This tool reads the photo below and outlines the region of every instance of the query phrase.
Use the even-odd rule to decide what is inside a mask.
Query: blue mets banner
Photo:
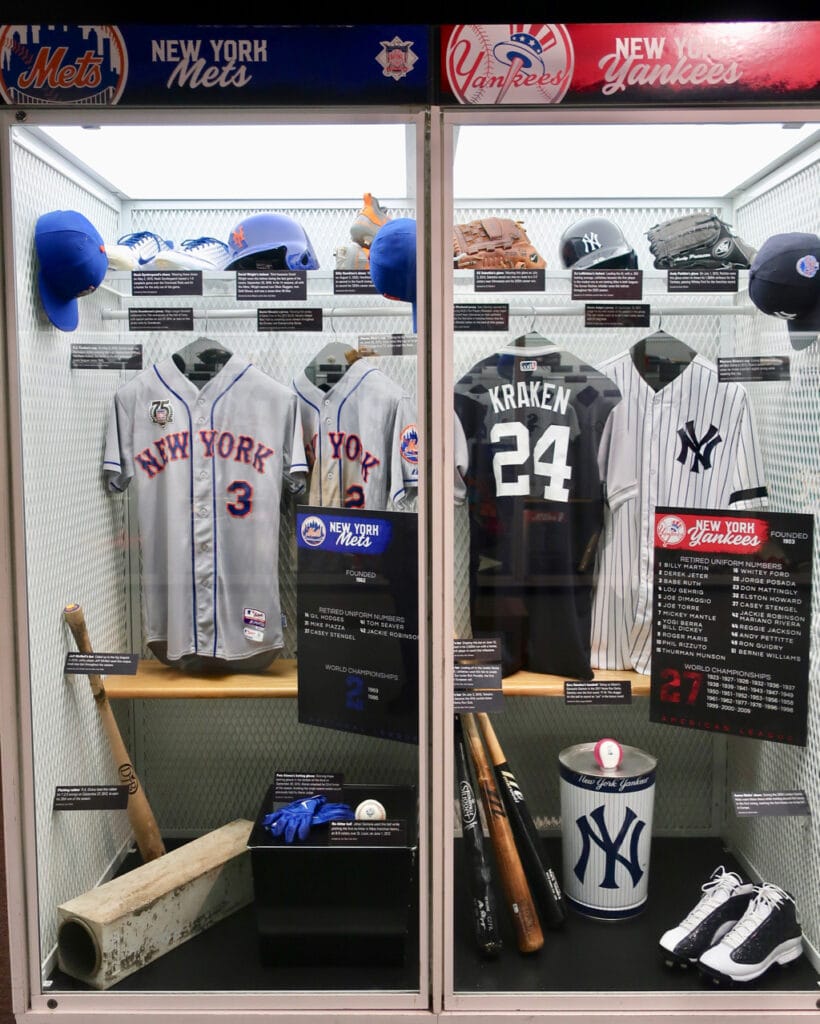
[[[0,96],[7,105],[171,106],[281,105],[420,104],[428,102],[431,27],[422,25],[124,25],[17,24],[0,26]]]

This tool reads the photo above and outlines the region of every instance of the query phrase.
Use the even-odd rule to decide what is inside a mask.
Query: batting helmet
[[[638,264],[637,254],[629,245],[619,227],[608,219],[602,218],[587,218],[576,222],[567,228],[562,235],[559,247],[561,262],[565,268],[583,269],[602,268],[637,268]]]
[[[259,213],[241,220],[231,231],[228,242],[231,257],[225,269],[229,270],[248,269],[276,269],[311,270],[319,268],[319,263],[305,229],[295,220],[283,214]]]

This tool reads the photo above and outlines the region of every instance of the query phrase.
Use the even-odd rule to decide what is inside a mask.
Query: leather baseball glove
[[[713,214],[703,211],[675,218],[655,225],[646,232],[656,269],[712,269],[728,267],[743,269],[749,268],[756,251],[731,232],[729,225]]]
[[[521,222],[506,218],[490,217],[454,225],[453,236],[454,269],[538,269],[546,267],[546,262],[532,244]]]

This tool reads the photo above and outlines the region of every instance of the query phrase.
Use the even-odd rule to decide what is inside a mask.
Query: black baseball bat
[[[545,927],[554,929],[563,926],[567,916],[566,906],[561,888],[513,770],[509,764],[487,713],[479,712],[476,716],[488,753],[521,858],[539,914]]]
[[[467,868],[474,933],[477,946],[483,957],[496,957],[504,946],[499,931],[498,904],[490,862],[487,855],[479,812],[476,791],[470,768],[460,719],[455,715],[455,754],[456,778],[458,786],[463,850]]]
[[[528,954],[536,952],[544,946],[544,937],[535,901],[517,848],[512,830],[475,717],[475,712],[461,712],[460,716],[467,748],[470,754],[494,855],[494,861],[507,908],[515,931],[517,947],[520,953]]]

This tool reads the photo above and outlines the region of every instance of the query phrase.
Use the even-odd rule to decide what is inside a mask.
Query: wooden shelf
[[[542,674],[526,671],[520,671],[503,679],[502,684],[504,696],[546,696],[563,698],[566,676]],[[649,696],[650,676],[627,670],[595,670],[594,681],[630,681],[632,696]]]
[[[277,659],[261,673],[229,673],[192,676],[152,660],[140,660],[136,676],[109,675],[105,681],[106,693],[110,699],[222,699],[288,697],[297,697],[297,672],[295,659]],[[532,696],[563,697],[565,677],[521,671],[504,679],[502,684],[504,696]],[[595,672],[595,679],[602,681],[631,681],[632,696],[646,696],[649,692],[649,676],[629,671],[616,671],[609,670]]]
[[[105,682],[106,693],[110,699],[137,698],[182,698],[195,699],[295,697],[297,693],[296,661],[292,659],[277,659],[261,673],[211,673],[193,676],[153,660],[140,660],[136,676],[107,676]]]

